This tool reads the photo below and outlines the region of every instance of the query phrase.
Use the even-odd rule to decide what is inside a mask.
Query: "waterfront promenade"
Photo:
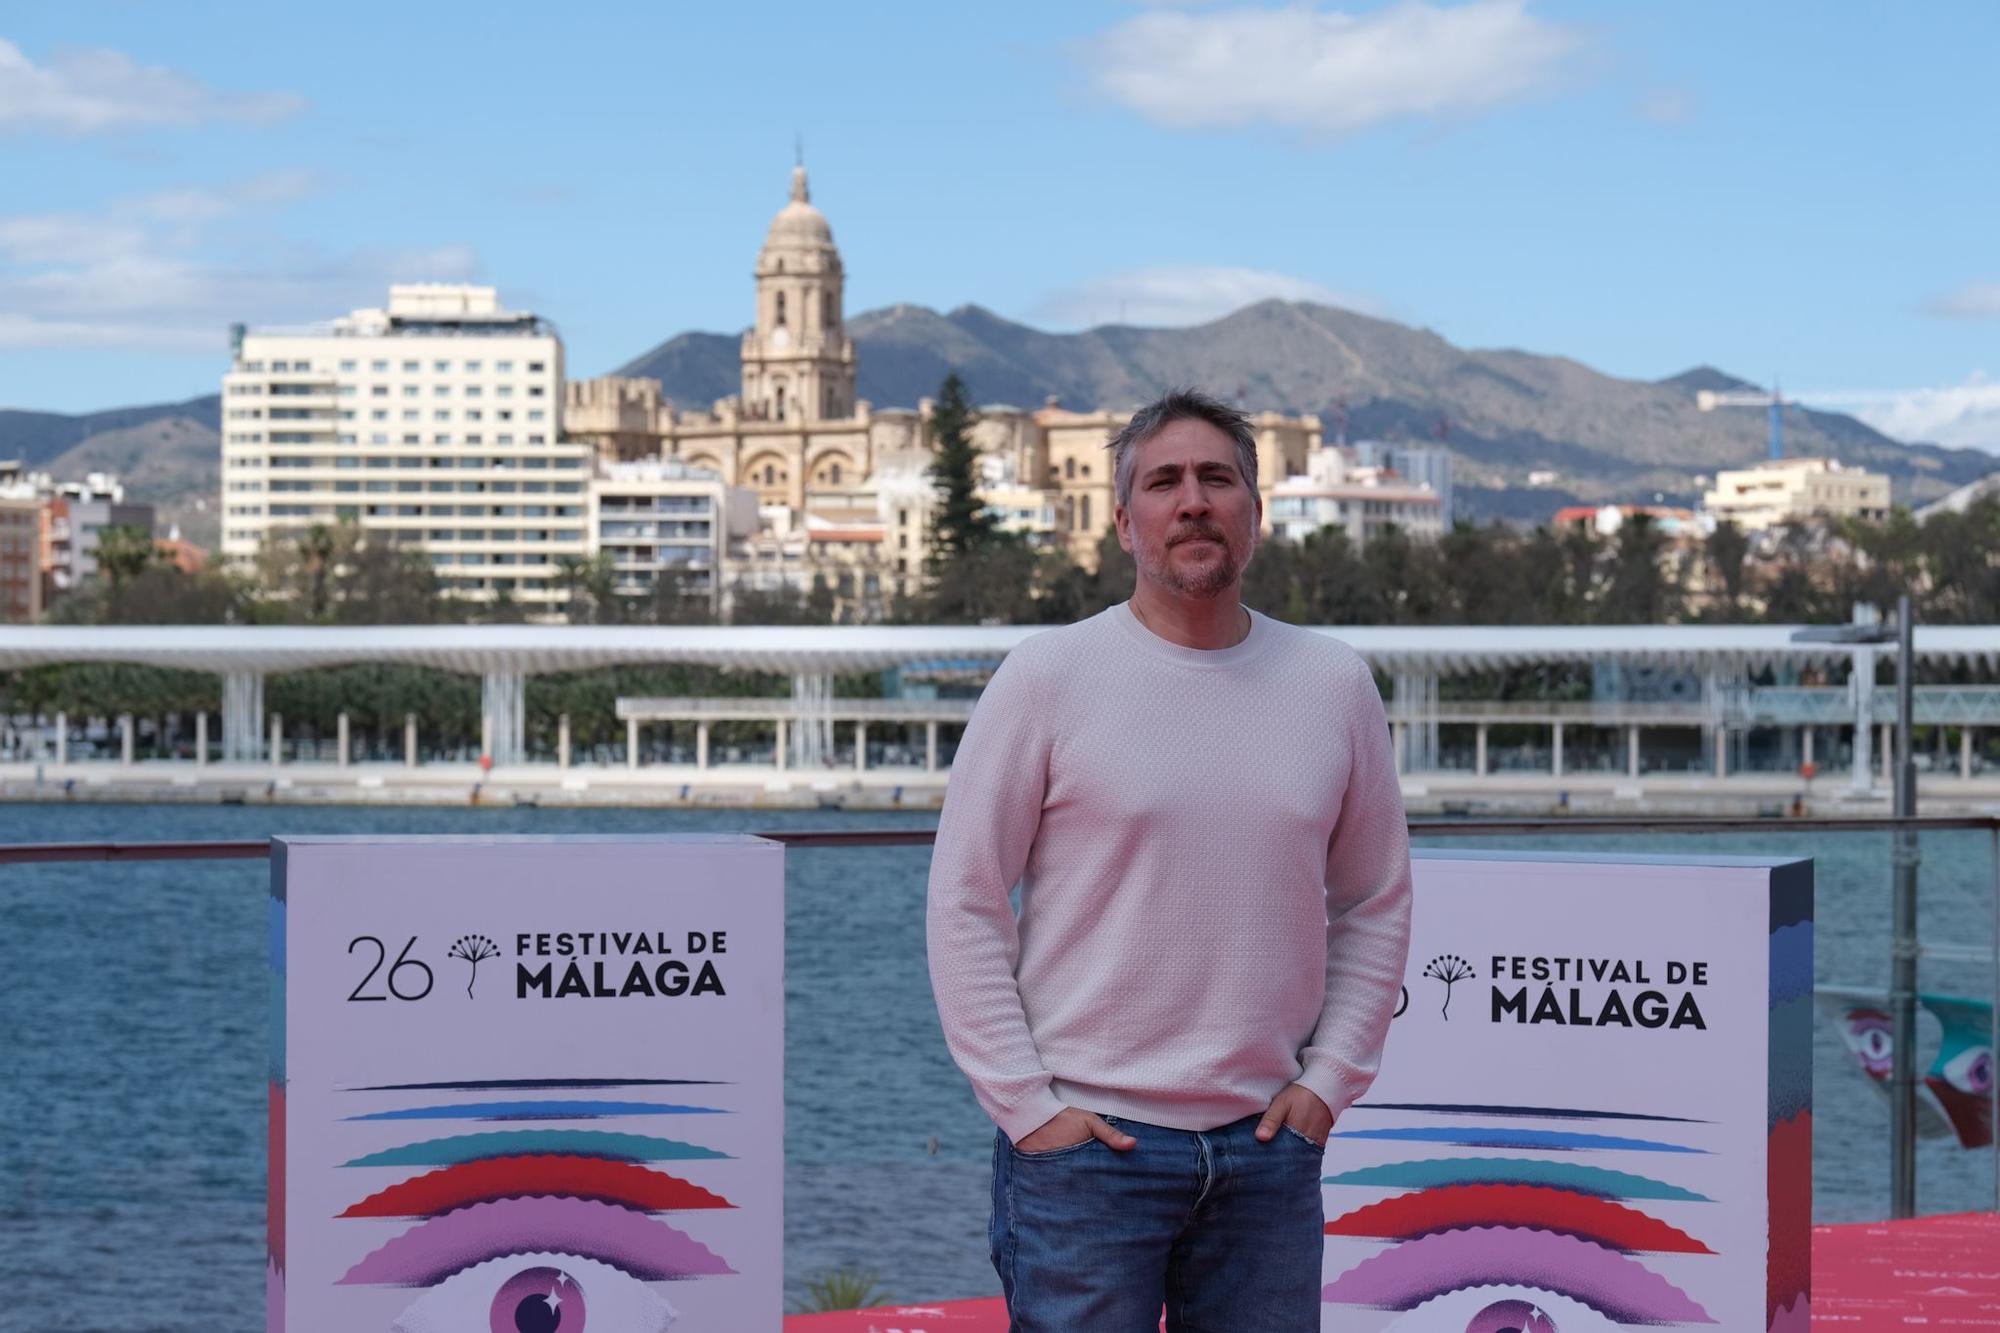
[[[488,768],[464,760],[409,765],[389,762],[208,763],[180,760],[0,761],[0,801],[442,806],[528,804],[565,807],[937,809],[949,778],[949,762],[878,764],[859,769],[846,756],[813,768],[770,763],[599,765],[520,763]],[[1858,793],[1845,772],[1823,773],[1808,781],[1793,773],[1742,771],[1719,777],[1705,772],[1655,772],[1635,778],[1623,773],[1515,771],[1485,773],[1443,769],[1402,775],[1403,798],[1412,814],[1787,815],[1804,812],[1833,817],[1889,813],[1888,784]],[[1986,813],[2000,807],[2000,768],[1962,777],[1953,769],[1919,775],[1921,808],[1930,813]]]

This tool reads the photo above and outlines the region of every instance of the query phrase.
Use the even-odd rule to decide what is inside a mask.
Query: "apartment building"
[[[247,565],[267,541],[344,520],[425,554],[445,591],[476,601],[508,596],[531,610],[553,614],[562,602],[558,562],[590,552],[591,448],[565,442],[562,434],[563,348],[552,326],[532,313],[505,310],[492,287],[445,284],[393,285],[386,309],[367,309],[309,328],[236,329],[233,364],[223,378],[222,555],[231,564]]]
[[[753,536],[758,522],[755,491],[726,485],[715,471],[666,460],[600,463],[592,489],[590,529],[595,550],[612,559],[615,591],[626,596],[649,596],[665,573],[680,577],[682,594],[707,598],[712,608],[720,606],[724,564],[731,540]]]
[[[1307,453],[1305,472],[1279,480],[1267,493],[1265,522],[1274,537],[1295,542],[1325,528],[1341,528],[1357,550],[1391,526],[1410,538],[1435,541],[1444,531],[1442,503],[1437,493],[1378,468],[1353,466],[1340,448],[1314,448]]]
[[[45,609],[44,575],[41,558],[42,501],[32,493],[21,494],[0,488],[0,623],[27,623],[40,619]]]
[[[1714,488],[1705,494],[1703,506],[1717,521],[1729,520],[1745,530],[1760,531],[1781,523],[1845,517],[1879,520],[1887,516],[1891,502],[1889,477],[1824,458],[1799,458],[1767,461],[1749,469],[1719,472]]]

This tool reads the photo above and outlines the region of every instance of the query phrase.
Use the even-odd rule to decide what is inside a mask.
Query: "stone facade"
[[[753,490],[773,522],[751,565],[762,584],[798,578],[814,562],[776,557],[799,550],[805,531],[818,527],[840,532],[839,541],[804,545],[840,548],[840,572],[866,567],[892,596],[908,592],[920,577],[932,494],[923,478],[931,407],[878,409],[856,396],[856,352],[843,324],[844,269],[826,217],[812,204],[805,170],[794,168],[790,199],[775,217],[755,264],[755,325],[742,337],[741,392],[704,410],[683,410],[662,397],[657,381],[611,377],[568,384],[563,422],[569,439],[593,442],[604,459],[667,458],[715,471],[730,483]],[[1001,522],[1041,544],[1059,543],[1081,564],[1094,567],[1100,539],[1113,521],[1115,499],[1108,441],[1124,424],[1132,408],[1071,411],[1050,402],[1039,408],[981,405],[972,435],[981,455],[982,491],[993,500]],[[1259,441],[1260,487],[1267,501],[1278,482],[1301,471],[1322,437],[1319,419],[1262,412],[1253,418]],[[872,539],[880,546],[865,557],[856,549]],[[875,522],[858,523],[860,511],[872,511]]]

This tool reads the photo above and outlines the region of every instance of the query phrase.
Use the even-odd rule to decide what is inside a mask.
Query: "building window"
[[[774,416],[777,421],[784,421],[786,416],[785,393],[784,386],[780,383],[775,390],[775,407]]]
[[[779,291],[775,297],[775,325],[782,327],[787,324],[787,314],[786,293]]]
[[[1079,514],[1080,518],[1079,523],[1080,530],[1089,531],[1091,527],[1090,513],[1091,505],[1091,497],[1087,494],[1080,496]]]
[[[1076,475],[1076,464],[1074,458],[1064,460],[1064,473],[1065,479],[1073,480]]]
[[[545,369],[545,363],[538,361],[528,363],[527,367],[528,373],[542,373]]]

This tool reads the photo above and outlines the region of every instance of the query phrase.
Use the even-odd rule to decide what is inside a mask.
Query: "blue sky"
[[[1516,346],[1647,379],[1705,362],[1793,389],[1881,392],[1863,413],[1903,436],[2000,446],[2000,172],[1993,171],[2000,5],[1513,1],[1281,6],[1135,3],[641,5],[39,3],[0,11],[0,405],[78,411],[214,391],[229,323],[288,323],[380,303],[389,280],[478,279],[558,322],[574,376],[602,373],[679,330],[735,331],[749,320],[750,261],[784,193],[796,133],[849,268],[848,309],[975,302],[1044,327],[1196,322],[1264,294],[1315,296],[1431,328],[1462,346]]]

